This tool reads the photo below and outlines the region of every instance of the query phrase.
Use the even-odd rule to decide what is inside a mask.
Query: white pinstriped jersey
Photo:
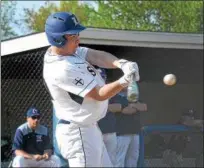
[[[44,57],[44,64],[43,75],[45,82],[52,97],[52,102],[56,111],[56,115],[59,119],[63,119],[72,122],[84,125],[95,123],[106,115],[108,104],[108,100],[102,101],[98,101],[90,98],[86,98],[85,95],[90,91],[97,85],[101,86],[105,85],[104,81],[98,71],[91,65],[86,61],[86,55],[89,48],[82,47],[78,47],[75,53],[71,56],[56,56],[50,54],[49,48]]]

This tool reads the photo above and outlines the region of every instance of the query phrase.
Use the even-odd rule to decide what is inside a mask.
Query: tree
[[[117,1],[98,1],[99,8],[98,13],[95,17],[96,18],[91,20],[95,27],[113,28],[120,29],[134,30],[151,31],[174,32],[188,32],[203,33],[203,2],[201,1],[140,1]]]
[[[24,21],[28,28],[36,32],[43,32],[44,30],[44,28],[45,22],[47,18],[51,13],[59,11],[68,11],[76,14],[77,18],[79,19],[82,24],[85,24],[91,13],[89,12],[93,9],[86,4],[80,4],[79,1],[60,1],[60,2],[59,6],[52,2],[46,1],[44,6],[40,7],[38,11],[34,11],[34,9],[30,9],[26,8],[24,9],[25,15],[24,15],[25,17]]]
[[[14,18],[15,13],[16,9],[16,2],[12,1],[2,1],[1,4],[1,40],[3,40],[13,37],[17,36],[16,32],[13,29],[12,24],[16,24],[16,25],[18,24],[16,20]]]
[[[180,32],[184,33],[188,32],[193,33],[203,33],[203,1],[167,1],[169,0],[161,1],[122,1],[118,0],[112,1],[103,1],[99,0],[94,2],[98,5],[98,9],[95,9],[85,3],[79,5],[79,1],[61,1],[59,7],[55,4],[48,2],[36,12],[29,9],[25,9],[25,15],[26,17],[25,22],[29,28],[35,31],[40,32],[44,31],[44,24],[47,17],[50,13],[58,11],[69,11],[75,13],[81,22],[83,24],[88,27],[106,28],[113,29],[132,30],[149,31],[172,32]]]

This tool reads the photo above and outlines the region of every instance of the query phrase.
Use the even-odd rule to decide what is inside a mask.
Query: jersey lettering
[[[88,66],[87,65],[87,70],[94,76],[96,76],[96,73],[92,67]]]

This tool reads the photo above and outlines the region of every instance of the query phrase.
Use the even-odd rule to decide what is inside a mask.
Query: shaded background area
[[[148,112],[142,114],[142,120],[144,125],[151,124],[171,124],[177,122],[182,112],[186,111],[189,109],[194,109],[196,112],[196,117],[202,120],[203,116],[203,50],[169,49],[153,48],[131,47],[120,47],[96,46],[97,49],[105,50],[110,52],[121,58],[123,58],[138,62],[140,70],[141,81],[139,82],[140,90],[140,96],[141,100],[147,103],[148,107]],[[169,87],[163,84],[163,76],[168,73],[174,73],[178,79],[177,84],[172,87]],[[119,78],[122,74],[120,70],[108,70],[108,77],[114,80]]]
[[[141,80],[139,85],[140,87],[140,96],[143,101],[147,103],[148,107],[148,112],[141,114],[142,125],[153,124],[173,124],[177,122],[182,112],[191,108],[195,109],[197,118],[202,118],[203,112],[203,50],[170,49],[152,48],[132,47],[85,45],[87,46],[96,49],[107,51],[114,54],[118,57],[132,60],[138,62],[140,69]],[[42,78],[43,60],[43,56],[47,48],[40,49],[1,57],[1,99],[2,103],[1,110],[1,130],[2,136],[7,136],[12,140],[16,129],[18,126],[25,122],[25,113],[30,106],[34,105],[41,110],[42,114],[41,123],[52,129],[52,107],[49,95],[44,87]],[[162,81],[163,76],[168,73],[173,73],[177,76],[178,80],[177,84],[172,87],[165,86]],[[108,70],[108,77],[113,80],[118,79],[122,74],[120,70]],[[50,131],[51,137],[53,133]],[[7,155],[10,155],[9,150]]]

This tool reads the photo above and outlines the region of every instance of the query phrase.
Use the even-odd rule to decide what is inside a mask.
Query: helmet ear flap
[[[65,36],[64,35],[62,36],[53,37],[53,41],[57,44],[56,45],[63,47],[62,46],[66,44],[67,40]]]
[[[64,46],[67,42],[68,41],[64,35],[51,35],[47,34],[48,40],[51,44],[55,44],[55,46],[60,47]]]

